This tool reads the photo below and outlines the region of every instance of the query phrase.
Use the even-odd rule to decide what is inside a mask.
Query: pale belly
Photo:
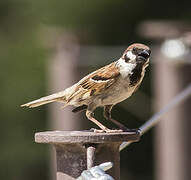
[[[123,84],[123,87],[119,81],[120,86],[116,84],[115,86],[111,87],[107,90],[103,94],[96,98],[95,97],[96,104],[99,104],[99,106],[109,105],[113,104],[113,105],[125,100],[126,99],[131,96],[134,91],[136,87],[135,86],[133,87],[129,87],[128,82],[127,84]]]
[[[104,96],[101,98],[102,104],[103,105],[116,104],[122,101],[123,101],[132,95],[134,87],[132,90],[132,88],[130,89],[119,89],[119,88],[117,89],[116,87],[115,92],[114,90],[112,94],[109,93]]]

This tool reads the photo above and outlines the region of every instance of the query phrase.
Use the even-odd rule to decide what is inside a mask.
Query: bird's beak
[[[138,56],[138,59],[137,60],[141,62],[146,62],[147,60],[150,56],[150,50],[141,50],[143,51],[139,52],[137,56]]]
[[[137,55],[142,57],[144,58],[147,59],[150,57],[150,50],[144,50],[142,51]]]

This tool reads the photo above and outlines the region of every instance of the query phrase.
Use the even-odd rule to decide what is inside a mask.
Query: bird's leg
[[[105,132],[110,129],[108,129],[108,128],[103,125],[98,121],[94,118],[94,116],[93,112],[87,109],[86,114],[87,118],[98,126],[101,130],[101,131],[95,129],[94,131],[97,132]]]
[[[125,131],[129,131],[129,129],[127,128],[122,124],[116,120],[111,118],[111,112],[113,105],[107,105],[105,106],[104,107],[104,117],[112,122],[116,125],[122,130]]]
[[[94,132],[104,132],[111,133],[122,132],[118,130],[113,130],[109,129],[102,124],[97,120],[94,118],[93,110],[91,110],[88,106],[87,112],[86,110],[86,115],[88,119],[97,125],[101,130],[98,130],[94,129]]]

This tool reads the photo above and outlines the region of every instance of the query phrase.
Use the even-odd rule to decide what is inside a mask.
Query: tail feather
[[[44,97],[41,98],[30,102],[25,104],[21,105],[21,107],[27,107],[31,108],[36,107],[49,103],[57,101],[63,102],[67,101],[65,99],[65,95],[64,91],[57,93]]]

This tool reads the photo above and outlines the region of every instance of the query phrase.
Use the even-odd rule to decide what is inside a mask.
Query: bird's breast
[[[118,103],[125,100],[126,99],[131,96],[134,91],[135,88],[129,86],[129,82],[122,80],[124,79],[119,79],[113,86],[106,90],[104,94],[100,95],[100,101],[101,105],[117,104]]]

